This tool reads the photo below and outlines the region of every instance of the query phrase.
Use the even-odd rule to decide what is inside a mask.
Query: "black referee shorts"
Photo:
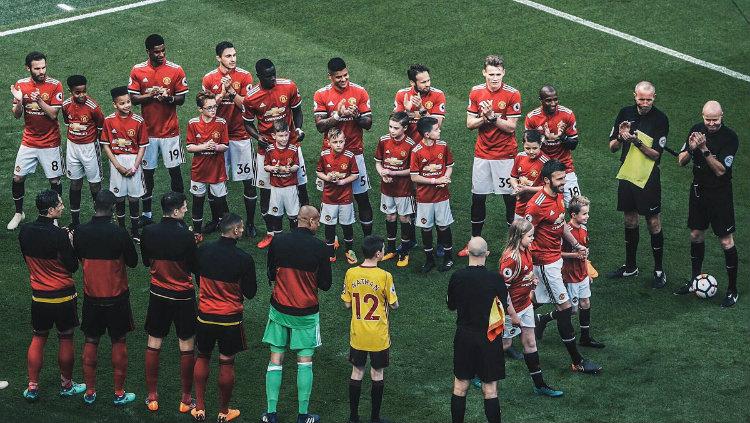
[[[31,312],[32,326],[33,330],[38,332],[49,331],[54,325],[60,333],[79,326],[79,321],[77,309],[77,297],[61,303],[49,303],[34,301],[32,299]]]
[[[117,339],[121,338],[134,329],[133,317],[130,302],[128,297],[117,300],[115,303],[101,304],[97,303],[84,298],[82,310],[82,321],[81,328],[87,337],[96,338],[101,337],[106,331],[112,339]]]
[[[188,339],[194,336],[196,332],[196,301],[194,297],[186,300],[177,300],[165,298],[151,293],[144,327],[149,336],[157,338],[163,338],[167,336],[173,322],[176,330],[177,337],[182,340]]]
[[[382,369],[389,366],[389,348],[379,351],[365,351],[350,347],[350,350],[348,360],[354,366],[359,367],[363,367],[366,365],[368,356],[369,355],[372,369]]]
[[[692,230],[706,230],[710,225],[715,235],[719,237],[726,236],[736,231],[732,186],[728,185],[724,187],[713,188],[708,188],[693,184],[690,190],[689,199],[688,222],[687,227]]]
[[[618,191],[617,210],[623,212],[636,212],[640,215],[650,217],[660,213],[661,207],[661,187],[659,173],[658,169],[655,168],[645,186],[641,188],[626,180],[619,180]]]
[[[199,353],[208,356],[210,356],[216,344],[218,344],[219,353],[226,356],[232,356],[247,349],[244,327],[242,323],[231,325],[225,325],[197,322],[196,333],[196,345]]]
[[[458,327],[454,337],[454,354],[453,365],[455,377],[462,380],[473,379],[476,375],[484,384],[505,378],[505,359],[502,347],[502,340],[501,336],[490,342],[485,333],[469,331]]]

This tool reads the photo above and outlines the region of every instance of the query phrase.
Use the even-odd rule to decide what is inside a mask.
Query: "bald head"
[[[710,133],[716,132],[721,128],[723,116],[723,111],[720,104],[716,101],[712,100],[705,103],[703,107],[702,114],[703,120],[707,130]]]
[[[704,116],[709,115],[722,115],[723,111],[719,102],[714,100],[709,100],[711,101],[706,102],[703,108],[702,112]]]
[[[641,81],[636,85],[634,89],[635,93],[655,93],[655,87],[651,82],[647,81]]]
[[[307,228],[313,232],[316,232],[320,222],[320,215],[317,209],[313,206],[305,205],[300,208],[298,215],[298,226],[303,228]]]

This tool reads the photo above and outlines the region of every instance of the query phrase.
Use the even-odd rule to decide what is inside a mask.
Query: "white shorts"
[[[225,182],[213,183],[196,182],[191,180],[190,184],[190,193],[197,196],[201,197],[205,195],[208,189],[214,197],[222,197],[227,195],[227,188]]]
[[[242,181],[246,180],[255,181],[256,172],[255,153],[253,145],[250,139],[244,140],[229,140],[229,147],[225,152],[225,162],[228,168],[227,175],[231,175],[232,181]]]
[[[20,145],[16,158],[14,170],[14,175],[19,176],[25,176],[35,172],[37,164],[41,164],[43,170],[47,179],[57,178],[63,175],[65,170],[65,164],[63,160],[60,147],[44,148],[34,148]]]
[[[82,179],[84,175],[89,183],[99,183],[102,179],[102,172],[100,158],[100,148],[98,142],[94,142],[86,144],[78,144],[68,141],[66,148],[66,173],[69,179],[74,180]]]
[[[380,208],[383,213],[388,214],[397,214],[400,216],[406,216],[414,213],[416,209],[415,201],[414,197],[392,197],[381,193],[381,204]]]
[[[436,203],[416,203],[416,221],[415,226],[422,228],[431,228],[436,225],[442,227],[448,226],[454,221],[450,206],[450,200],[446,200]]]
[[[365,159],[363,155],[354,155],[355,159],[358,169],[359,173],[359,177],[355,180],[352,183],[353,194],[355,195],[367,192],[371,187],[365,164]],[[316,189],[321,192],[323,192],[324,186],[324,182],[321,178],[316,178]]]
[[[587,299],[591,297],[590,282],[590,278],[587,276],[583,281],[575,283],[568,283],[566,286],[569,297],[572,304],[574,308],[577,308],[579,303],[579,299]]]
[[[149,170],[156,169],[159,154],[161,154],[163,162],[166,168],[172,168],[178,166],[184,162],[184,153],[183,153],[179,135],[168,138],[157,138],[149,137],[149,143],[146,148],[143,158],[143,168]]]
[[[520,321],[520,327],[533,328],[535,327],[535,318],[533,305],[530,305],[524,309],[520,311],[516,311],[519,317]],[[517,327],[512,325],[510,321],[510,316],[506,314],[506,320],[505,329],[503,334],[503,338],[510,338],[514,337],[520,333]]]
[[[567,207],[573,197],[577,196],[581,194],[578,182],[577,176],[574,171],[566,174],[565,180],[564,191],[564,203],[566,207]]]
[[[273,216],[284,216],[284,214],[291,217],[295,217],[299,214],[300,205],[297,185],[285,187],[271,187],[268,213]]]
[[[472,176],[472,194],[511,194],[512,190],[510,183],[510,176],[514,161],[513,159],[493,160],[484,159],[475,157],[473,161]]]
[[[142,167],[139,167],[135,174],[129,177],[126,177],[120,174],[112,163],[110,163],[110,189],[116,197],[123,197],[127,196],[133,198],[139,198],[145,194],[145,189],[143,177]],[[126,168],[132,168],[135,164],[136,155],[131,154],[114,155],[120,165]]]
[[[543,303],[561,304],[569,300],[568,292],[563,282],[561,272],[563,260],[561,258],[550,264],[537,266],[533,265],[533,273],[538,278],[539,282],[534,292],[537,303]]]
[[[355,223],[354,210],[353,203],[345,204],[330,204],[322,203],[321,208],[321,223],[328,225],[336,225],[337,223],[343,225],[351,225]]]
[[[256,155],[255,176],[255,186],[259,188],[267,189],[271,189],[270,178],[270,173],[264,169],[265,154],[260,154],[259,151]]]

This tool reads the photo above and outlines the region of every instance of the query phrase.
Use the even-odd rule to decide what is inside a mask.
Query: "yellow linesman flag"
[[[641,188],[643,188],[648,180],[656,161],[649,158],[642,152],[637,147],[631,146],[622,165],[616,177],[617,179],[626,180]],[[637,130],[635,134],[638,139],[645,145],[650,148],[653,144],[653,138],[642,132]]]
[[[493,303],[491,307],[489,318],[489,323],[488,327],[487,336],[490,341],[494,341],[498,335],[502,335],[504,330],[505,320],[505,312],[501,302],[499,298],[495,296]]]

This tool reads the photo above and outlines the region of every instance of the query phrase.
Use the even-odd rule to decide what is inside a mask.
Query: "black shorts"
[[[196,345],[199,353],[205,355],[210,356],[216,344],[218,343],[219,353],[226,356],[232,356],[239,352],[246,350],[247,348],[244,326],[242,323],[234,325],[222,325],[197,322],[196,339]]]
[[[377,352],[359,350],[352,347],[350,349],[348,360],[353,366],[360,367],[364,367],[366,363],[369,354],[372,369],[382,369],[389,366],[389,348]]]
[[[706,230],[710,225],[715,235],[721,237],[735,232],[735,218],[733,202],[733,194],[731,184],[725,187],[715,188],[707,188],[692,184],[689,196],[688,228],[692,230]]]
[[[88,300],[84,298],[82,310],[82,321],[81,328],[87,337],[96,338],[101,337],[106,331],[112,339],[117,339],[121,338],[134,329],[133,317],[129,299],[126,297],[109,304],[101,304]]]
[[[174,300],[155,295],[151,292],[144,327],[149,336],[157,338],[163,338],[167,336],[174,321],[177,337],[182,340],[188,339],[194,336],[196,332],[196,301],[194,297],[186,300]]]
[[[60,303],[49,303],[34,301],[32,299],[31,310],[32,329],[37,332],[48,331],[55,325],[59,332],[64,332],[80,325],[77,309],[77,297],[71,300]]]
[[[646,217],[650,217],[660,213],[661,205],[661,188],[659,172],[657,168],[654,168],[649,179],[642,189],[627,180],[619,180],[618,191],[617,210],[624,212],[638,212],[638,214]]]
[[[505,378],[505,358],[503,352],[501,336],[490,342],[485,333],[468,331],[460,328],[455,332],[454,343],[454,354],[453,365],[455,377],[462,380],[473,379],[476,375],[483,382],[488,383]]]

